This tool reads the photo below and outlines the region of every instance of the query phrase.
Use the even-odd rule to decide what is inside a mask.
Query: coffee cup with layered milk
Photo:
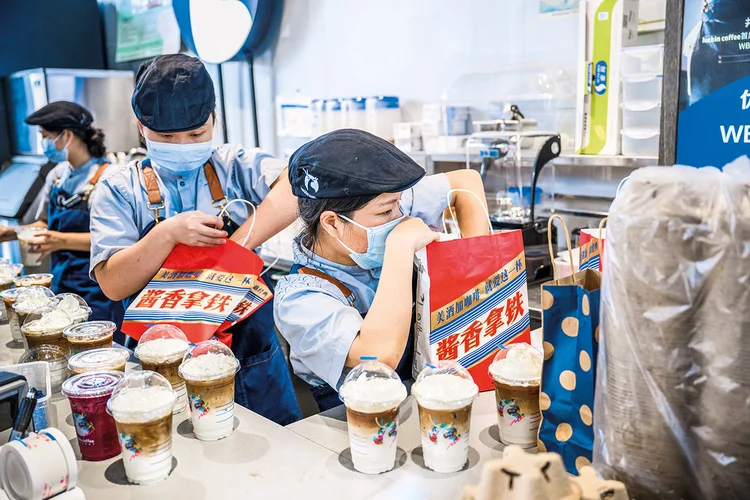
[[[188,341],[182,330],[172,325],[166,324],[159,324],[148,329],[141,337],[135,351],[135,355],[140,361],[143,369],[159,373],[169,381],[176,394],[176,403],[174,409],[175,414],[185,411],[187,407],[187,391],[185,382],[179,373],[179,367],[190,346]]]
[[[499,351],[489,368],[490,375],[494,381],[498,416],[499,439],[503,444],[519,446],[526,449],[536,449],[538,431],[541,421],[541,413],[539,403],[543,355],[539,350],[526,343],[515,343]]]
[[[71,355],[73,355],[90,350],[102,348],[112,348],[113,336],[117,328],[114,322],[108,321],[91,321],[74,325],[69,327],[64,330],[63,334],[69,343]]]
[[[377,357],[360,357],[361,363],[351,370],[345,379],[339,391],[339,396],[346,406],[346,410],[351,453],[354,468],[358,471],[367,474],[378,474],[389,471],[394,468],[397,449],[397,430],[400,405],[406,397],[406,388],[395,371],[387,365],[377,361]]]
[[[137,371],[127,375],[116,387],[107,404],[108,411],[114,418],[122,451],[122,456],[126,475],[129,482],[142,485],[155,483],[168,477],[172,467],[172,449],[173,409],[175,401],[175,394],[166,378],[152,371]]]
[[[441,473],[450,473],[462,470],[467,463],[468,457],[471,415],[472,404],[478,394],[478,387],[467,370],[455,361],[440,361],[433,365],[428,365],[423,369],[412,387],[412,394],[417,402],[419,417],[423,455],[426,467]]]
[[[196,438],[202,441],[214,441],[225,438],[232,434],[234,426],[234,399],[235,375],[239,370],[239,362],[230,349],[219,341],[209,340],[197,344],[187,351],[179,368],[179,374],[185,380],[193,430]]]

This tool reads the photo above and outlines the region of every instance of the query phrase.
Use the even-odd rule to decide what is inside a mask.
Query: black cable
[[[255,143],[255,147],[260,147],[258,119],[254,72],[254,60],[252,54],[248,54],[247,60],[249,65],[251,100],[253,124],[253,132]]]

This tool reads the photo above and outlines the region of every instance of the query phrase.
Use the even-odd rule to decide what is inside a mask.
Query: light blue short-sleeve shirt
[[[46,221],[48,216],[51,188],[58,181],[61,188],[71,195],[83,193],[87,187],[91,178],[95,175],[99,168],[104,163],[109,161],[105,158],[92,158],[78,168],[73,168],[69,161],[62,162],[56,166],[50,171],[45,180],[41,202],[36,214],[36,219]],[[105,170],[104,175],[116,167],[109,165]],[[91,206],[93,195],[88,200],[89,206]]]
[[[298,238],[294,250],[295,264],[316,269],[336,279],[352,291],[355,299],[353,308],[341,291],[330,282],[312,275],[294,274],[286,276],[279,280],[275,291],[274,312],[276,326],[290,345],[291,351],[291,361],[295,374],[314,387],[326,383],[337,389],[343,381],[345,362],[352,344],[373,301],[378,286],[381,269],[368,270],[355,266],[346,266],[332,262],[317,255],[301,245]],[[442,216],[448,205],[448,195],[451,188],[446,175],[440,174],[423,178],[416,186],[402,193],[401,206],[405,215],[421,218],[431,229],[442,230]]]
[[[134,244],[140,239],[141,232],[154,220],[154,212],[148,209],[148,196],[142,178],[140,162],[133,161],[127,165],[112,169],[96,189],[91,210],[91,250],[90,277],[95,280],[93,269],[100,263],[107,260],[117,252]],[[246,150],[239,146],[225,145],[214,150],[211,159],[225,194],[229,200],[243,199],[258,205],[265,197],[285,167],[285,163],[258,149]],[[184,212],[196,210],[213,215],[219,215],[220,209],[214,207],[203,167],[178,175],[153,163],[165,207],[160,216],[172,216]],[[248,217],[251,209],[243,203],[234,203],[226,209],[230,217],[236,224],[242,224]]]

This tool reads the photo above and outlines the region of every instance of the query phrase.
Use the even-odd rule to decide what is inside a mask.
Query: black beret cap
[[[25,122],[30,125],[38,125],[45,129],[52,131],[61,131],[65,129],[86,129],[90,127],[93,121],[93,117],[89,111],[76,103],[65,101],[58,101],[46,105],[26,118]]]
[[[413,187],[425,174],[425,170],[403,152],[387,141],[362,130],[348,129],[340,129],[321,136],[305,144],[292,154],[289,163],[289,178],[293,192],[298,198],[321,199],[376,195],[400,192]]]
[[[146,127],[157,132],[181,132],[195,129],[206,123],[215,106],[215,95],[213,83],[203,63],[198,59],[182,54],[173,54],[158,57],[141,65],[137,74],[135,88],[131,101],[136,118]]]

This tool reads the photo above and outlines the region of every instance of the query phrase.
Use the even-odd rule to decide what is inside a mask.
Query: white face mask
[[[148,157],[160,167],[167,170],[177,173],[183,173],[192,171],[203,166],[210,158],[213,150],[211,141],[183,144],[156,142],[146,139],[148,151]]]

